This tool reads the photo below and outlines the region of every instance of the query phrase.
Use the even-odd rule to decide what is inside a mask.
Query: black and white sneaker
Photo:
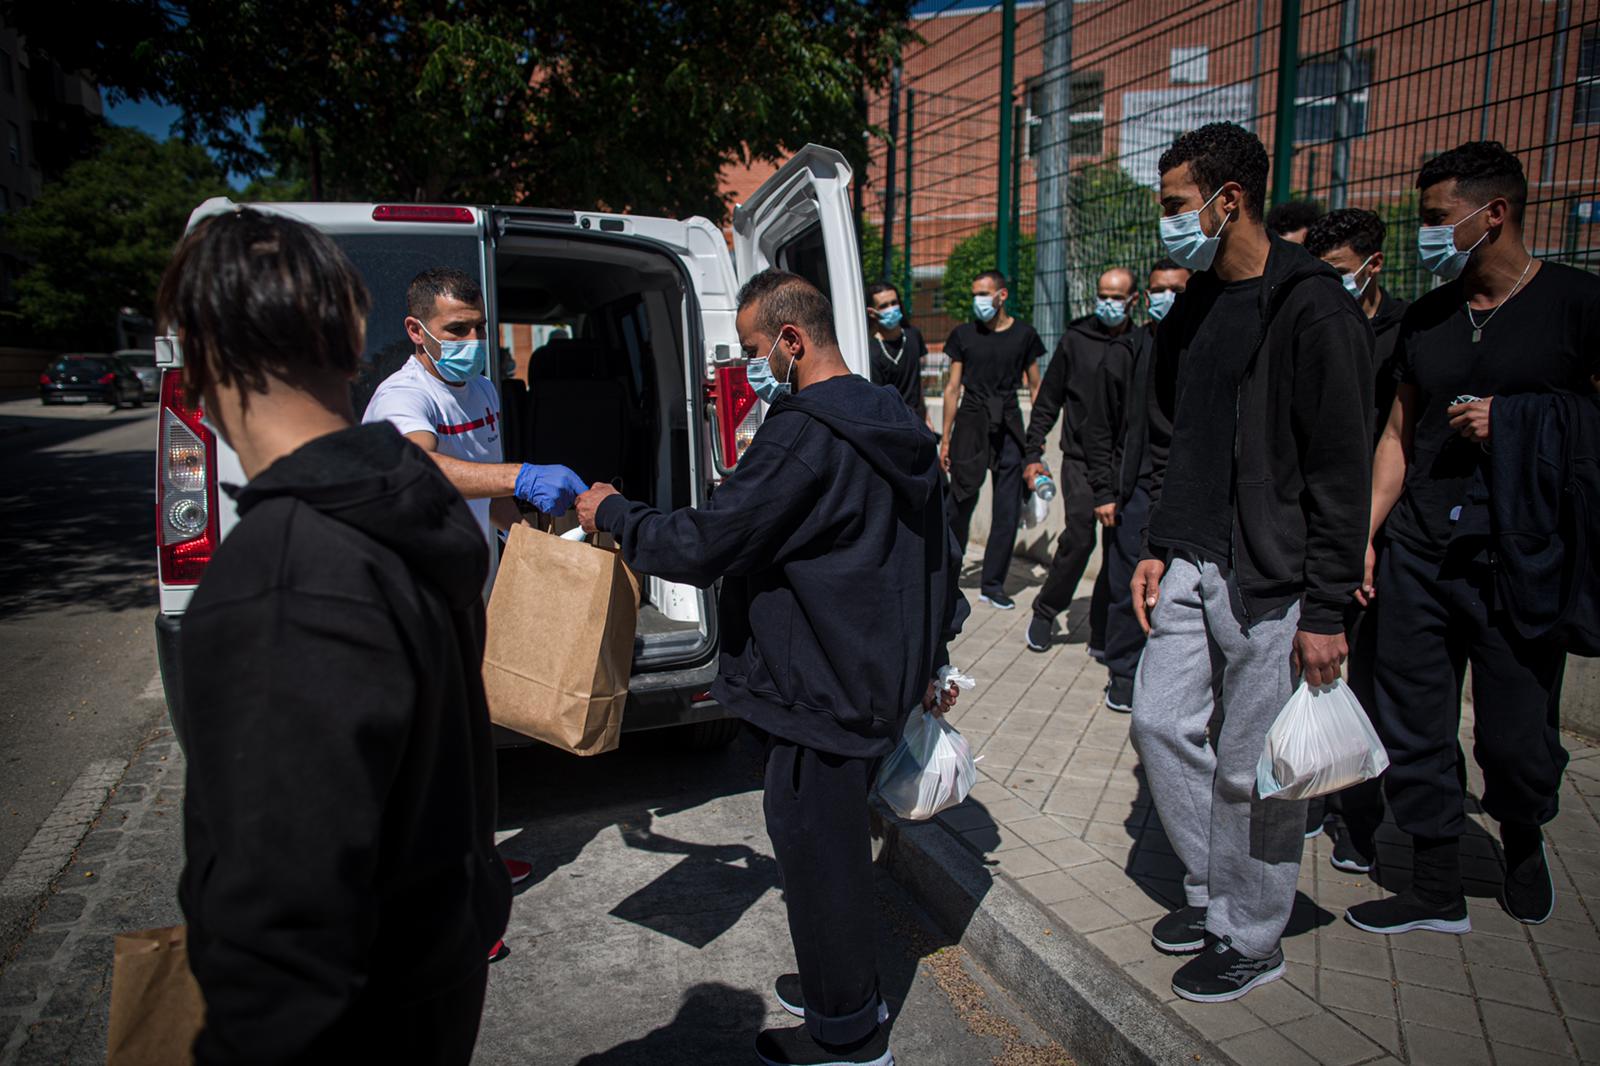
[[[1052,643],[1054,632],[1054,621],[1036,616],[1030,621],[1026,635],[1026,645],[1033,652],[1044,652],[1048,650]]]
[[[1354,843],[1347,829],[1334,835],[1334,845],[1330,859],[1332,866],[1344,872],[1363,874],[1369,873],[1373,865],[1373,860],[1370,854],[1364,852]]]
[[[774,986],[775,996],[782,1008],[795,1017],[805,1018],[804,998],[799,975],[795,973],[787,973],[777,978]],[[886,1003],[880,997],[878,1021],[882,1024],[888,1020],[889,1011]]]
[[[1500,898],[1503,907],[1513,918],[1525,924],[1542,924],[1552,916],[1555,904],[1555,894],[1545,846],[1541,841],[1537,850],[1512,868],[1507,869]]]
[[[1131,713],[1132,709],[1133,689],[1133,680],[1130,678],[1112,677],[1105,691],[1104,703],[1109,709],[1122,713]]]
[[[803,1025],[791,1028],[763,1030],[755,1043],[759,1060],[767,1066],[893,1066],[893,1057],[888,1046],[888,1029],[880,1024],[866,1040],[854,1045],[841,1047],[819,1044]]]
[[[1281,948],[1265,959],[1249,959],[1233,947],[1230,938],[1222,937],[1208,950],[1184,965],[1173,975],[1172,984],[1173,991],[1186,1000],[1203,1003],[1221,1003],[1239,999],[1255,987],[1276,980],[1284,975],[1286,967]]]
[[[1015,601],[1002,592],[992,594],[982,593],[979,597],[980,601],[998,610],[1009,611],[1015,609]]]
[[[1182,955],[1195,954],[1204,950],[1207,940],[1205,924],[1207,908],[1194,906],[1183,906],[1157,921],[1152,930],[1152,944],[1157,950],[1170,955]]]
[[[1391,897],[1357,904],[1347,909],[1345,917],[1351,925],[1368,932],[1385,935],[1393,935],[1416,931],[1431,931],[1457,935],[1470,933],[1471,925],[1464,896],[1442,906],[1421,900],[1409,888]]]

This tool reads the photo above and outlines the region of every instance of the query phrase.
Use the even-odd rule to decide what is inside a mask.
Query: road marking
[[[46,891],[54,878],[66,866],[126,769],[127,760],[108,759],[91,762],[73,783],[0,882],[0,899],[32,898]]]

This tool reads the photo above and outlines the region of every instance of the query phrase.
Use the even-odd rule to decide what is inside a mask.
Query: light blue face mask
[[[746,372],[747,380],[752,389],[763,402],[771,406],[779,397],[791,393],[792,389],[788,379],[793,369],[792,358],[784,380],[780,382],[773,375],[770,368],[770,358],[781,338],[781,331],[766,356],[748,361]]]
[[[895,304],[878,310],[877,316],[879,324],[882,328],[892,330],[898,328],[903,320],[903,313],[900,305]]]
[[[1173,290],[1155,291],[1149,294],[1149,312],[1152,319],[1158,322],[1165,318],[1171,309],[1177,297],[1177,292]]]
[[[1114,298],[1100,298],[1096,301],[1094,312],[1098,320],[1105,326],[1109,328],[1114,328],[1121,325],[1127,319],[1126,301]]]
[[[487,361],[486,346],[482,340],[442,340],[436,337],[423,325],[423,332],[440,346],[440,354],[434,358],[434,365],[442,379],[453,384],[461,384],[485,372]]]
[[[995,297],[991,295],[978,295],[973,297],[973,312],[978,319],[983,322],[988,322],[994,319],[998,313]]]
[[[1454,234],[1456,226],[1484,210],[1489,205],[1486,203],[1454,224],[1418,227],[1418,251],[1423,266],[1431,273],[1445,281],[1455,280],[1462,273],[1470,258],[1471,253],[1488,235],[1488,230],[1468,249],[1460,250],[1456,244]]]
[[[1369,257],[1354,272],[1342,275],[1342,282],[1346,290],[1359,302],[1371,280],[1370,274],[1365,281],[1358,285],[1356,280],[1369,264],[1376,253]]]
[[[1209,270],[1217,251],[1221,234],[1232,217],[1231,213],[1225,217],[1216,234],[1206,236],[1199,215],[1220,195],[1221,185],[1209,199],[1197,210],[1161,218],[1159,222],[1160,236],[1170,257],[1180,265],[1193,271]]]

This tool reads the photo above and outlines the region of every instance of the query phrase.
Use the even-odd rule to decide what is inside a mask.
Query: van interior
[[[690,505],[692,480],[703,475],[696,452],[702,430],[689,405],[700,400],[688,383],[699,378],[687,355],[683,283],[677,262],[667,253],[622,240],[507,234],[496,245],[495,279],[500,324],[562,325],[571,336],[557,335],[531,353],[526,384],[508,377],[501,382],[506,461],[566,464],[588,483],[611,482],[632,499],[646,501],[665,511]],[[658,668],[699,661],[711,641],[711,597],[701,590],[644,579],[634,666]]]

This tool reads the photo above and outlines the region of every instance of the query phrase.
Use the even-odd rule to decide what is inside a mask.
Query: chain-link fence
[[[1600,270],[1600,0],[1198,0],[1181,6],[1158,0],[1054,0],[1019,4],[937,0],[916,5],[914,24],[921,40],[904,50],[899,84],[869,102],[870,120],[887,135],[875,141],[862,199],[865,222],[880,231],[889,253],[866,269],[907,286],[910,306],[935,344],[965,313],[965,292],[974,273],[997,264],[1012,274],[1023,306],[1050,344],[1070,319],[1089,310],[1099,274],[1110,266],[1132,266],[1139,277],[1158,256],[1157,159],[1176,134],[1209,121],[1232,120],[1258,133],[1273,156],[1272,200],[1309,199],[1322,209],[1360,206],[1387,221],[1385,285],[1410,298],[1430,284],[1415,255],[1418,201],[1413,180],[1425,159],[1466,140],[1497,139],[1521,157],[1530,183],[1525,237],[1537,255]]]

